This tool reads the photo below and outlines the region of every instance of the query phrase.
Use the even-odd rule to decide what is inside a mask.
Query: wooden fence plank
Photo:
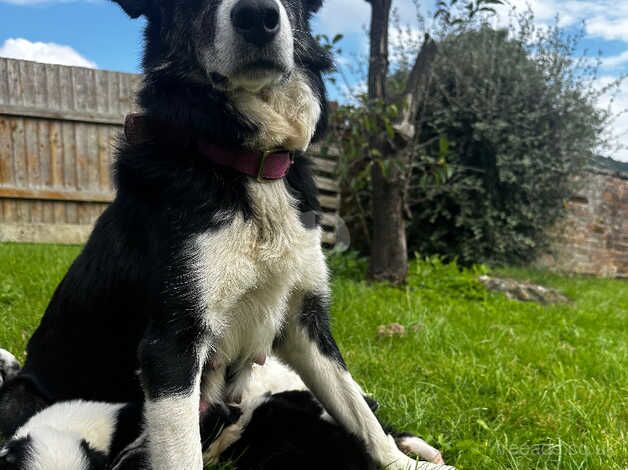
[[[339,206],[339,198],[336,196],[319,195],[319,199],[320,203],[323,208],[338,210]]]
[[[59,80],[59,67],[51,64],[45,64],[46,99],[47,100],[46,107],[47,110],[60,110],[62,101],[60,93],[61,91]]]
[[[45,64],[35,62],[32,69],[34,88],[34,97],[33,102],[36,107],[41,108],[49,108],[47,97],[47,90],[46,75]]]
[[[71,121],[81,123],[86,123],[121,126],[124,121],[124,115],[101,113],[97,112],[66,110],[58,110],[19,105],[6,105],[0,104],[0,115],[11,116],[26,117],[64,121]]]
[[[6,104],[9,97],[8,74],[8,70],[7,63],[8,59],[0,58],[0,104]]]
[[[82,124],[75,124],[75,154],[76,176],[76,188],[79,190],[85,190],[89,187],[88,182],[87,170],[88,162],[88,151],[86,125]]]
[[[64,177],[63,186],[66,188],[71,188],[78,189],[76,171],[76,166],[75,162],[76,158],[76,143],[74,135],[75,133],[75,127],[72,123],[64,122],[61,124],[62,134],[63,160],[63,173]]]
[[[68,67],[59,67],[59,81],[61,101],[61,105],[58,112],[72,113],[75,112],[74,99],[74,87],[72,81],[72,68]],[[50,117],[51,119],[55,119],[55,117]],[[45,117],[48,116],[41,114]],[[56,109],[51,111],[57,111]]]
[[[65,217],[66,223],[71,224],[78,224],[79,220],[78,215],[78,203],[71,201],[66,201],[66,212]]]
[[[8,104],[20,105],[24,105],[24,95],[20,78],[19,69],[19,61],[14,61],[10,60],[6,62],[7,72],[7,95],[4,101]]]
[[[314,178],[317,188],[321,190],[332,192],[338,192],[340,190],[338,181],[331,178],[315,175]]]
[[[337,224],[337,216],[335,212],[329,213],[324,211],[321,215],[321,225],[331,227],[335,227]]]
[[[24,130],[24,119],[19,118],[14,120],[11,129],[11,136],[13,144],[13,149],[14,179],[16,185],[23,187],[27,187],[28,183],[26,168],[26,156]]]
[[[310,160],[312,160],[314,170],[317,170],[326,173],[335,174],[337,167],[337,163],[331,160],[324,159],[316,157],[314,157]]]
[[[5,184],[14,183],[13,158],[13,146],[11,134],[12,134],[11,130],[12,122],[0,116],[0,184]]]
[[[24,123],[25,157],[26,161],[26,174],[28,187],[37,187],[41,186],[41,173],[40,169],[38,141],[37,140],[38,136],[37,125],[35,121],[26,119]]]
[[[73,201],[78,202],[92,202],[109,203],[113,201],[114,197],[113,193],[83,192],[84,191],[62,190],[32,189],[27,189],[4,187],[0,187],[0,198],[39,200]]]
[[[31,106],[36,107],[36,96],[34,78],[34,62],[24,61],[20,61],[18,69],[19,73],[18,78],[22,87],[22,103],[26,106]]]
[[[0,200],[3,206],[3,222],[16,222],[17,220],[16,211],[17,213],[16,204],[16,200],[6,200],[2,201]]]
[[[50,154],[50,160],[49,164],[50,168],[50,186],[54,188],[59,188],[63,186],[63,150],[61,124],[54,121],[48,121],[48,134]]]

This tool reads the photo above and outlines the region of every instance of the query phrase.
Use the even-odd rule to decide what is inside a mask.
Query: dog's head
[[[188,90],[186,100],[192,94],[188,91],[193,89],[214,95],[216,102],[221,93],[236,102],[234,107],[247,117],[252,113],[240,95],[273,95],[274,90],[284,87],[296,78],[309,88],[318,105],[322,105],[324,94],[321,73],[332,67],[329,55],[310,33],[310,18],[321,6],[323,0],[114,0],[133,18],[144,15],[147,20],[145,36],[146,41],[143,64],[148,86],[167,88],[170,94],[178,87]],[[142,106],[149,108],[158,93],[153,90],[149,98],[142,96]],[[177,100],[183,99],[185,93],[178,92]],[[295,97],[291,96],[287,99],[294,101]]]

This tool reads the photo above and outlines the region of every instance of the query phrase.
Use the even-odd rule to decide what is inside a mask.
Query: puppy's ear
[[[305,0],[305,4],[307,9],[312,12],[316,12],[321,8],[323,4],[323,0]]]
[[[143,15],[147,15],[149,8],[150,0],[112,0],[116,3],[133,19],[137,18]]]

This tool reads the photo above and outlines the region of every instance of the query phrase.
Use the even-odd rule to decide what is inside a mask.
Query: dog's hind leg
[[[291,301],[290,319],[280,338],[276,342],[276,353],[298,372],[305,383],[333,418],[348,431],[362,440],[375,462],[391,470],[401,470],[451,468],[426,462],[416,462],[399,450],[392,436],[386,434],[365,400],[361,389],[353,379],[347,369],[340,352],[330,332],[328,311],[328,295],[311,293],[303,296],[296,295]]]

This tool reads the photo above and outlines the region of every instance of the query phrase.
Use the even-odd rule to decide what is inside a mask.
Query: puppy
[[[201,431],[203,447],[208,461],[214,463],[233,461],[238,469],[268,470],[286,468],[345,470],[364,470],[377,468],[359,439],[343,430],[322,408],[295,373],[275,359],[270,359],[265,367],[254,366],[253,379],[243,394],[241,406],[218,407],[202,410]],[[149,469],[146,436],[140,408],[130,405],[77,401],[56,403],[33,416],[0,451],[0,470],[103,470],[107,468],[119,470]],[[439,453],[419,438],[408,434],[400,434],[396,442],[405,452],[421,456],[436,463],[443,463]],[[376,410],[376,402],[369,400],[370,407]]]
[[[76,399],[143,404],[150,463],[155,470],[202,470],[203,462],[199,421],[199,401],[212,405],[239,399],[249,379],[253,363],[261,363],[272,352],[296,371],[325,410],[347,432],[356,436],[376,463],[394,470],[415,468],[416,462],[398,449],[392,436],[385,433],[352,377],[333,338],[329,327],[330,291],[318,217],[308,216],[319,212],[314,180],[302,151],[325,130],[327,106],[322,74],[331,67],[330,57],[310,33],[310,18],[321,6],[322,0],[115,0],[131,18],[145,16],[144,83],[138,97],[143,114],[127,121],[126,132],[119,144],[115,169],[116,197],[97,222],[89,241],[58,287],[29,345],[25,368],[0,391],[0,432],[9,437],[45,404]]]

